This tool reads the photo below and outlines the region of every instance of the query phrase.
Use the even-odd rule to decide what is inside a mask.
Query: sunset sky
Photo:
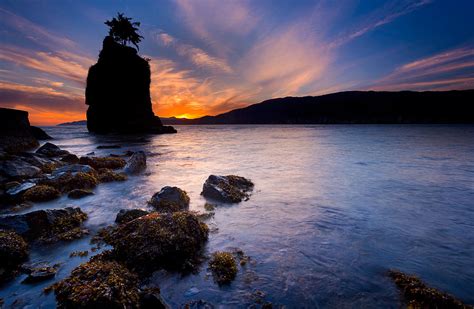
[[[273,0],[238,1],[212,0],[96,1],[46,1],[0,0],[0,106],[28,110],[32,124],[45,125],[85,119],[84,87],[88,68],[96,62],[107,28],[102,22],[120,12],[141,22],[141,33],[145,38],[140,45],[140,54],[151,58],[152,78],[151,92],[154,112],[160,116],[196,117],[217,114],[274,97],[315,95],[347,90],[441,90],[474,88],[474,0],[335,1]]]

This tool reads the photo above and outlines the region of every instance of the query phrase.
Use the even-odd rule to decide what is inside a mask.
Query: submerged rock
[[[153,114],[150,93],[150,67],[147,60],[139,56],[134,48],[116,43],[112,37],[108,36],[103,40],[103,47],[97,63],[90,67],[87,78],[86,95],[86,104],[90,106],[87,111],[87,127],[90,132],[103,133],[113,132],[126,133],[177,133],[173,127],[163,126],[159,118]]]
[[[114,169],[119,169],[123,168],[126,164],[126,162],[124,159],[116,157],[112,157],[108,156],[110,157],[81,157],[79,163],[80,161],[80,164],[88,165],[94,168],[95,169],[103,168]]]
[[[73,208],[70,207],[62,209],[51,209],[34,211],[29,213],[18,215],[12,215],[0,217],[0,229],[12,230],[24,237],[28,239],[49,242],[54,242],[60,240],[69,240],[81,237],[86,231],[81,228],[82,222],[87,219],[87,215],[82,212],[80,208]]]
[[[164,186],[159,192],[154,194],[149,202],[157,211],[162,212],[173,212],[187,210],[189,206],[190,199],[185,191],[177,187]]]
[[[127,173],[134,174],[138,173],[146,169],[146,156],[144,152],[143,151],[140,151],[133,153],[129,159],[125,167],[125,170]]]
[[[125,267],[118,262],[98,259],[92,259],[92,260],[79,266],[72,271],[69,277],[53,285],[52,288],[55,293],[57,304],[59,308],[140,308],[140,291],[138,287],[138,279],[136,275],[131,272]]]
[[[94,193],[93,192],[89,190],[79,189],[74,189],[68,193],[68,197],[72,199],[79,199],[87,196],[94,195]]]
[[[192,214],[188,212],[177,212],[170,214],[164,214],[152,213],[138,218],[120,226],[108,238],[108,242],[114,247],[113,253],[119,260],[123,260],[132,269],[141,270],[153,270],[165,267],[178,268],[191,264],[195,258],[199,256],[200,252],[208,238],[208,229],[207,225],[201,222]]]
[[[225,176],[220,176],[210,175],[206,181],[203,186],[203,190],[200,194],[207,198],[208,198],[222,202],[229,203],[237,203],[249,198],[249,192],[253,190],[254,184],[249,180],[243,177],[231,175]]]
[[[19,110],[4,108],[0,108],[0,151],[10,153],[14,153],[28,150],[38,146],[38,142],[32,133],[28,117],[28,112]]]
[[[209,267],[213,275],[214,280],[219,284],[228,284],[235,279],[238,270],[237,268],[237,264],[234,258],[232,253],[228,252],[214,252],[209,263]]]
[[[396,270],[389,271],[389,275],[393,280],[402,293],[404,300],[409,308],[457,308],[461,309],[474,308],[474,306],[466,305],[449,294],[442,292],[434,288],[429,287],[416,276],[408,275]]]
[[[126,223],[143,216],[148,214],[149,212],[139,209],[124,209],[120,210],[116,217],[115,223],[121,224]]]
[[[37,185],[27,190],[23,195],[23,199],[26,201],[39,202],[43,202],[52,200],[60,197],[60,192],[56,189],[53,187],[46,185]]]
[[[59,147],[54,144],[47,142],[36,151],[37,154],[41,154],[46,156],[47,157],[59,157],[64,156],[69,154],[69,152],[65,150],[60,149]]]
[[[39,265],[34,265],[23,267],[25,266],[22,267],[25,272],[28,273],[28,277],[23,280],[22,283],[35,283],[47,280],[54,278],[58,270],[58,265],[51,266],[44,264],[37,264]]]

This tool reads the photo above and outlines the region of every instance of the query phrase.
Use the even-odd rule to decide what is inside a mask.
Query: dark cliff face
[[[87,125],[89,131],[99,133],[117,132],[130,133],[176,133],[172,127],[163,126],[159,118],[153,114],[150,95],[150,67],[147,61],[138,55],[134,48],[118,44],[110,37],[105,37],[103,44],[103,48],[99,56],[98,62],[89,69],[86,91],[86,103],[89,107],[87,113]]]

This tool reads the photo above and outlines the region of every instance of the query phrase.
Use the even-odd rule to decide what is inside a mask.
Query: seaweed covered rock
[[[212,199],[218,201],[228,203],[237,203],[249,198],[249,193],[253,190],[254,184],[249,180],[243,177],[233,175],[223,176],[210,175],[206,181],[203,186],[203,190],[201,193],[204,197]]]
[[[37,154],[41,154],[47,157],[59,157],[64,156],[69,154],[69,152],[65,150],[60,149],[59,147],[51,143],[47,142],[36,151]]]
[[[53,177],[40,180],[40,184],[47,185],[53,187],[62,192],[67,192],[71,191],[75,189],[83,189],[83,190],[95,188],[99,182],[96,171],[92,171],[90,172],[79,172],[75,173],[71,172],[67,172],[63,173],[58,176]]]
[[[14,153],[28,150],[38,146],[38,142],[32,133],[28,117],[28,112],[19,110],[4,108],[0,108],[0,151]]]
[[[189,206],[190,199],[185,191],[177,187],[164,186],[159,192],[154,194],[149,202],[150,205],[154,207],[157,211],[162,212],[173,212],[187,210]]]
[[[176,212],[171,214],[164,214],[152,213],[138,218],[120,226],[115,230],[109,238],[109,242],[113,247],[115,256],[119,259],[125,261],[128,266],[132,269],[139,270],[152,270],[162,268],[182,268],[191,265],[200,254],[200,252],[208,238],[208,229],[207,225],[199,221],[196,216],[188,212]]]
[[[95,194],[93,192],[89,190],[79,189],[74,189],[68,193],[68,197],[72,199],[78,199],[88,196]]]
[[[97,170],[98,174],[98,180],[103,183],[107,182],[120,181],[124,181],[128,178],[126,174],[122,173],[117,173],[110,169],[106,168],[101,168]]]
[[[461,309],[474,308],[474,306],[466,305],[449,294],[437,290],[437,289],[429,287],[416,276],[408,275],[396,270],[389,271],[389,275],[393,280],[402,293],[404,300],[409,308],[457,308]]]
[[[147,60],[139,56],[134,48],[116,43],[112,37],[108,36],[104,39],[102,50],[99,55],[98,62],[89,69],[86,90],[86,104],[90,106],[87,111],[87,127],[90,132],[101,133],[115,132],[122,133],[177,133],[173,127],[163,126],[159,118],[153,114],[150,93],[150,67]]]
[[[19,265],[27,259],[28,255],[28,245],[24,239],[19,235],[13,231],[6,230],[0,229],[0,276],[1,278],[2,268],[5,269],[13,268]]]
[[[92,259],[92,260],[79,266],[72,271],[69,277],[53,285],[52,287],[55,293],[57,304],[59,308],[139,308],[140,296],[140,291],[138,287],[138,279],[136,275],[131,272],[125,267],[118,262],[98,259]]]
[[[38,240],[48,242],[54,242],[60,240],[70,240],[81,237],[86,231],[81,226],[83,222],[87,219],[87,215],[82,212],[80,208],[72,208],[70,207],[62,209],[51,209],[34,211],[29,213],[18,215],[12,215],[0,217],[0,229],[12,230],[29,240]]]
[[[132,174],[136,174],[146,169],[146,156],[144,152],[143,151],[139,151],[134,153],[133,153],[131,157],[129,158],[125,167],[125,171],[128,173]]]
[[[209,267],[213,275],[214,280],[219,284],[228,284],[233,281],[237,274],[238,269],[237,268],[237,264],[234,258],[232,253],[228,252],[214,252],[209,263]]]
[[[56,189],[53,187],[46,185],[36,185],[26,191],[23,195],[23,199],[26,201],[39,202],[43,202],[52,200],[60,197],[60,192]]]
[[[110,169],[119,169],[123,168],[126,164],[126,162],[124,159],[116,157],[89,157],[85,156],[80,158],[79,163],[84,165],[88,165],[94,168],[95,169],[105,168]]]
[[[74,154],[67,154],[61,158],[61,162],[63,162],[71,164],[75,164],[79,163],[79,158]]]
[[[149,212],[139,209],[124,209],[120,210],[116,217],[116,218],[115,222],[119,224],[123,224],[148,214]]]

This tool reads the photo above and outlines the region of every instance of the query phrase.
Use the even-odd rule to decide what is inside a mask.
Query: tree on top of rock
[[[132,18],[125,17],[123,13],[117,13],[117,18],[115,17],[111,20],[105,21],[105,24],[110,27],[109,31],[109,35],[117,42],[123,45],[127,45],[128,42],[136,46],[137,49],[139,49],[138,44],[143,37],[137,33],[139,25],[140,27],[140,22],[131,22]]]

